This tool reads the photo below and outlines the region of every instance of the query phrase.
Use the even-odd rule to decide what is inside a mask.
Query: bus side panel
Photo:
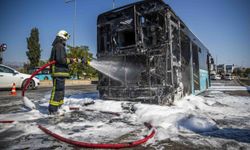
[[[208,81],[209,83],[208,71],[206,70],[201,69],[199,70],[200,74],[200,91],[203,91],[207,89],[209,84]]]
[[[36,77],[37,78],[41,81],[42,80],[52,80],[52,78],[50,74],[45,74],[47,75],[43,74],[40,74],[36,75]]]

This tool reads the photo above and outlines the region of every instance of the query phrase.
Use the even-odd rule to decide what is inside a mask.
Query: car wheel
[[[28,87],[26,88],[29,89],[35,89],[35,83],[33,79],[29,81],[31,82],[30,83]],[[27,78],[26,80],[25,79],[22,85],[22,88],[24,88],[26,82],[27,82]]]

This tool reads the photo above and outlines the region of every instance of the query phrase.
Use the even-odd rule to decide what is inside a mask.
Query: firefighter
[[[62,30],[58,32],[56,37],[52,44],[53,47],[51,52],[50,61],[55,60],[57,64],[53,64],[51,67],[51,73],[53,80],[53,86],[49,103],[49,105],[48,109],[50,114],[55,114],[58,110],[58,108],[63,104],[65,85],[65,78],[68,78],[69,76],[69,71],[68,64],[73,62],[73,61],[66,57],[66,52],[65,48],[66,42],[69,38],[70,36],[66,31]]]
[[[90,61],[89,63],[90,58],[83,59],[71,58],[67,58],[66,53],[65,45],[70,36],[65,30],[62,30],[58,32],[56,37],[53,43],[52,44],[53,47],[51,52],[50,61],[55,60],[56,62],[51,68],[51,73],[53,80],[53,86],[49,103],[49,105],[48,109],[50,114],[56,114],[61,105],[64,103],[65,80],[65,78],[69,78],[69,70],[68,65],[72,63],[81,63],[84,65],[89,65]]]
[[[56,62],[55,64],[51,66],[51,73],[53,80],[53,86],[50,99],[49,104],[48,110],[50,114],[56,114],[58,110],[58,109],[64,102],[65,81],[66,80],[64,79],[69,77],[69,71],[68,64],[72,63],[76,61],[76,59],[68,58],[67,58],[66,54],[66,50],[65,48],[66,42],[69,38],[70,36],[66,31],[62,30],[58,32],[56,37],[52,45],[53,47],[51,52],[50,61],[55,60]]]

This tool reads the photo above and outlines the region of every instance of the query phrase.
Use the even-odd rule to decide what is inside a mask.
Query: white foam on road
[[[102,142],[106,141],[107,142],[126,134],[136,129],[135,127],[130,126],[130,127],[123,123],[122,122],[108,123],[100,121],[86,121],[82,122],[64,123],[60,123],[56,126],[50,126],[49,128],[50,130],[59,134],[67,138],[69,138],[80,141],[92,142],[96,143],[97,142]],[[74,130],[76,130],[79,132],[74,132]],[[87,128],[86,130],[83,128]]]
[[[8,120],[21,121],[25,121],[38,119],[44,117],[48,117],[48,115],[46,114],[39,113],[41,112],[38,110],[30,110],[32,111],[25,112],[15,113],[5,114],[1,114],[0,116],[0,120]]]
[[[165,139],[180,140],[179,135],[185,134],[185,136],[192,135],[194,140],[190,141],[197,144],[207,144],[220,146],[221,140],[217,140],[214,138],[209,138],[205,140],[200,138],[194,139],[194,138],[199,137],[201,133],[215,131],[223,127],[223,126],[217,124],[214,120],[224,119],[225,117],[234,119],[235,118],[242,118],[250,116],[250,97],[231,96],[215,90],[218,87],[212,87],[214,90],[210,91],[210,97],[194,96],[188,96],[179,101],[175,101],[173,107],[135,103],[133,107],[136,113],[127,113],[121,108],[122,104],[128,102],[122,101],[106,101],[90,97],[83,94],[81,95],[77,94],[69,97],[65,97],[65,103],[61,108],[65,113],[69,113],[71,111],[68,107],[79,107],[81,112],[87,109],[91,109],[99,111],[107,111],[120,113],[121,117],[125,117],[137,124],[143,124],[145,121],[150,123],[158,130],[155,136],[149,143],[153,144]],[[128,126],[124,123],[118,122],[111,123],[99,121],[87,121],[83,119],[79,122],[65,123],[60,123],[56,126],[46,126],[54,132],[73,139],[80,140],[88,140],[94,142],[99,142],[112,139],[113,138],[117,138],[136,129],[137,127]],[[44,117],[48,117],[48,115],[40,110],[31,110],[33,111],[13,114],[0,114],[0,120],[13,120],[20,121],[37,119]],[[30,126],[26,124],[21,124],[15,127],[20,128],[28,134],[35,133],[40,133],[36,130],[26,130]],[[240,126],[236,125],[231,125],[232,128],[247,128],[248,124],[250,125],[250,121],[245,121],[246,123]],[[47,101],[43,99],[42,102],[38,108],[48,106],[48,99]],[[85,126],[88,128],[81,132],[78,131],[74,132],[74,130]],[[86,103],[92,102],[93,100],[95,103],[89,106],[85,106]],[[235,87],[232,89],[241,89],[242,87],[233,86]],[[230,89],[233,87],[229,87],[226,89]],[[45,95],[46,98],[50,97]]]
[[[216,123],[209,116],[204,113],[199,113],[202,109],[210,107],[206,103],[206,101],[200,97],[196,96],[188,96],[180,100],[175,102],[173,107],[163,106],[154,105],[138,104],[136,106],[136,113],[137,117],[140,122],[149,122],[158,129],[158,133],[155,138],[157,140],[164,140],[164,139],[177,137],[180,131],[191,132],[202,132],[211,131],[217,129]]]
[[[215,122],[212,120],[208,118],[199,117],[193,116],[191,116],[187,118],[182,119],[184,120],[179,121],[180,128],[181,127],[182,127],[188,130],[190,130],[197,133],[210,132],[218,129],[218,128]]]
[[[25,96],[23,98],[23,104],[27,107],[31,109],[36,109],[36,107],[34,103],[29,99]]]

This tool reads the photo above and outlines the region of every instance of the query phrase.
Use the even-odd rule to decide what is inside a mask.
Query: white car
[[[226,79],[224,80],[232,80],[233,79],[231,75],[232,74],[226,74],[224,78]]]
[[[16,88],[23,88],[24,85],[27,79],[30,78],[31,75],[25,74],[19,72],[14,69],[4,65],[0,64],[0,88],[11,88],[15,82]],[[36,78],[34,76],[30,82],[28,89],[33,89],[37,88],[40,83],[40,81]]]
[[[221,76],[217,74],[212,74],[211,76],[211,80],[220,80],[221,78]]]

